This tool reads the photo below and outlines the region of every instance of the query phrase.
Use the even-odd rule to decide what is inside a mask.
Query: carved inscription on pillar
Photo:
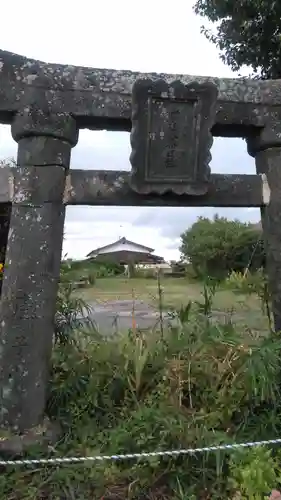
[[[132,150],[130,158],[132,168],[131,185],[134,190],[143,194],[155,193],[162,194],[169,191],[179,194],[202,195],[207,193],[210,173],[209,163],[211,159],[210,150],[213,140],[211,133],[211,129],[214,123],[216,110],[217,89],[215,85],[211,83],[200,84],[196,82],[186,85],[179,81],[169,84],[163,80],[140,79],[134,84],[132,92],[132,121],[131,142]]]

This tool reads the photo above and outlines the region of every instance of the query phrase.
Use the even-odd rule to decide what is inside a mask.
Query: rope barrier
[[[281,438],[276,439],[252,442],[239,443],[216,445],[207,447],[162,451],[146,452],[126,454],[107,455],[103,455],[75,457],[64,457],[35,459],[9,460],[0,460],[0,466],[17,466],[40,465],[56,465],[71,464],[87,462],[119,461],[134,459],[145,459],[149,458],[170,456],[171,457],[177,457],[183,455],[191,455],[209,452],[214,452],[228,450],[234,450],[242,448],[249,448],[261,446],[265,446],[277,444],[281,444]]]

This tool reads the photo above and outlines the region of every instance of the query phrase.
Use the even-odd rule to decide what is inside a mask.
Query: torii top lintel
[[[179,80],[186,84],[196,81],[200,83],[205,82],[213,82],[218,88],[218,103],[216,124],[225,125],[229,124],[263,126],[264,116],[268,109],[272,106],[276,107],[281,106],[281,80],[267,81],[261,81],[246,79],[223,79],[210,77],[148,73],[140,73],[123,70],[101,69],[58,64],[51,64],[27,58],[23,56],[0,50],[0,123],[11,123],[15,113],[20,111],[27,106],[35,106],[43,112],[54,113],[69,113],[77,119],[79,127],[100,128],[115,130],[130,130],[131,106],[131,93],[133,84],[138,78],[163,79],[170,83],[175,80]]]

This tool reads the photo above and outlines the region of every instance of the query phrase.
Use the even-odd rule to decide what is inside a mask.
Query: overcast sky
[[[73,3],[63,0],[50,0],[44,5],[34,0],[23,1],[15,0],[6,3],[1,13],[0,48],[30,57],[56,63],[67,63],[102,68],[127,69],[146,72],[163,72],[225,77],[236,76],[220,60],[217,50],[200,32],[201,21],[192,11],[192,0],[173,0],[172,8],[162,0],[144,0],[140,3],[135,3],[130,0],[108,0],[101,2],[90,0],[82,0]],[[104,245],[124,236],[131,240],[154,247],[157,254],[169,259],[178,258],[179,235],[201,215],[211,216],[215,211],[230,218],[236,217],[245,220],[259,220],[259,210],[239,209],[153,208],[68,207],[65,225],[65,239],[63,253],[74,258],[80,258],[96,247]],[[97,132],[84,130],[80,132],[79,142],[72,152],[71,167],[87,169],[130,169],[129,157],[130,151],[129,134],[103,131]],[[224,139],[216,138],[212,150],[212,171],[224,173],[255,173],[254,160],[247,155],[245,143],[240,139]],[[16,156],[16,143],[12,140],[9,126],[0,126],[0,158]]]

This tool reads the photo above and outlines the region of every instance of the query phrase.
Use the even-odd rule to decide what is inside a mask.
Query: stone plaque
[[[163,80],[140,79],[135,82],[132,92],[132,120],[131,143],[132,150],[130,158],[132,167],[131,184],[132,188],[139,193],[146,194],[153,193],[162,194],[169,191],[179,194],[202,195],[207,192],[210,173],[209,163],[211,159],[210,149],[213,141],[211,130],[215,120],[216,109],[217,89],[215,85],[211,83],[200,84],[196,82],[186,85],[179,81],[169,84]]]

